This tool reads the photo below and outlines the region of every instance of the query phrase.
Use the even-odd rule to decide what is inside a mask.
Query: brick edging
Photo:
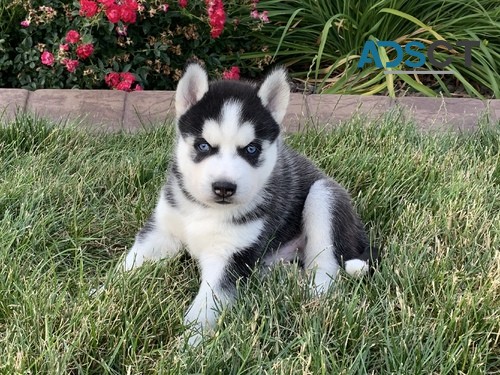
[[[10,122],[17,113],[31,113],[57,122],[78,121],[83,125],[110,131],[121,129],[134,131],[167,121],[173,117],[175,92],[171,91],[146,91],[126,93],[122,91],[96,90],[68,90],[44,89],[31,92],[23,89],[0,89],[0,122]],[[287,131],[300,131],[306,124],[317,123],[323,126],[348,120],[355,115],[361,115],[374,121],[393,108],[400,108],[404,116],[412,117],[418,126],[426,130],[441,129],[464,130],[473,130],[484,115],[492,123],[500,123],[500,100],[484,100],[465,98],[447,98],[405,97],[393,99],[382,96],[326,95],[305,95],[294,93],[283,125]]]

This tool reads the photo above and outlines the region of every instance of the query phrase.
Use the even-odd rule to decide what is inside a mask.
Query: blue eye
[[[204,142],[196,145],[197,150],[202,153],[206,153],[210,151],[212,147],[208,144],[208,143]]]
[[[258,147],[254,144],[250,143],[245,149],[246,153],[252,155],[256,154],[258,150]]]

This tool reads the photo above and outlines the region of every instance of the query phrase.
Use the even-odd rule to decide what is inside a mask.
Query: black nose
[[[232,196],[235,192],[237,187],[236,184],[226,181],[219,181],[212,183],[212,188],[214,193],[219,197],[224,198],[228,198]]]

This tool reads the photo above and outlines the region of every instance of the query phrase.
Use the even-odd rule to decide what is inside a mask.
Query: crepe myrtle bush
[[[8,29],[0,39],[0,51],[4,55],[0,62],[0,87],[18,87],[30,89],[51,88],[73,88],[92,89],[109,88],[127,91],[147,89],[174,89],[188,58],[204,61],[209,72],[221,78],[238,79],[240,71],[249,77],[257,75],[270,60],[270,56],[241,61],[239,55],[253,51],[266,52],[265,46],[255,43],[252,33],[261,28],[269,19],[266,11],[258,7],[258,0],[239,1],[205,0],[16,0],[3,4],[12,15]]]

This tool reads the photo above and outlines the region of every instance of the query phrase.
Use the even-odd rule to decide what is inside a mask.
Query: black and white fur
[[[160,194],[157,205],[152,215],[137,235],[135,243],[126,257],[123,268],[129,270],[141,266],[144,262],[173,256],[185,246],[192,257],[197,260],[201,273],[201,285],[198,293],[185,315],[185,323],[199,332],[190,338],[191,345],[199,342],[202,328],[213,327],[217,320],[216,308],[228,305],[235,296],[236,281],[249,275],[257,263],[271,264],[281,259],[299,258],[306,269],[315,272],[313,287],[320,293],[329,289],[342,264],[350,275],[366,274],[375,254],[345,189],[321,172],[308,160],[285,145],[280,135],[280,124],[284,118],[289,100],[289,88],[286,71],[278,69],[269,74],[259,87],[237,81],[221,81],[209,83],[205,70],[199,64],[190,64],[178,84],[175,101],[177,124],[177,138],[175,152],[166,183]]]

